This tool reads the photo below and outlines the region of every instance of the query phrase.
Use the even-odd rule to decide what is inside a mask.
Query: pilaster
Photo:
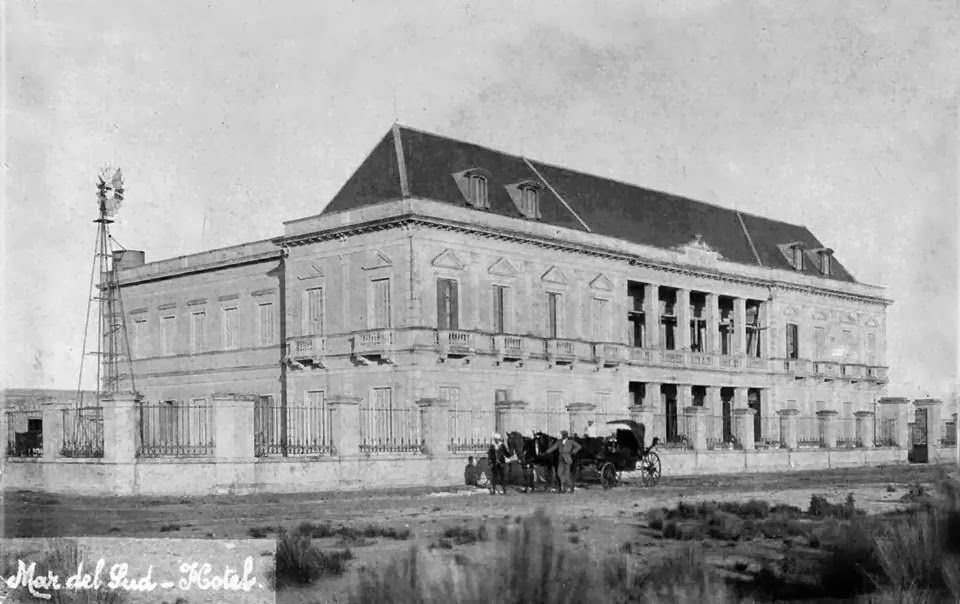
[[[907,448],[909,441],[908,408],[908,399],[900,397],[882,397],[878,402],[880,408],[881,418],[890,418],[895,420],[895,426],[894,431],[896,443],[899,448]]]
[[[733,345],[732,354],[745,357],[746,351],[746,299],[737,297],[733,299],[734,311],[734,324]]]
[[[119,463],[135,461],[137,451],[137,441],[140,399],[133,393],[117,393],[101,400],[103,418],[104,448],[104,461]]]
[[[689,351],[691,347],[690,332],[690,321],[691,317],[690,300],[690,290],[686,289],[677,289],[675,305],[677,320],[677,327],[676,342],[678,351]]]
[[[346,457],[359,455],[361,439],[360,434],[360,398],[348,395],[335,395],[325,401],[327,406],[330,411],[332,443],[337,455]]]
[[[837,422],[838,412],[834,410],[822,410],[817,412],[820,434],[822,446],[829,448],[836,448],[837,444]]]
[[[689,432],[687,435],[695,451],[705,451],[707,442],[706,427],[706,409],[702,407],[688,406],[683,409],[683,412],[686,417]]]
[[[63,429],[63,409],[59,408],[45,408],[42,414],[42,432],[43,458],[53,460],[61,457],[61,448],[63,444],[63,438],[64,434]]]
[[[647,348],[656,349],[660,347],[660,325],[659,286],[654,284],[645,284],[644,289],[644,297],[645,333],[646,340],[645,345]]]
[[[706,317],[706,328],[705,351],[711,354],[720,354],[719,317],[719,296],[714,293],[706,293],[706,307],[705,311]]]
[[[859,411],[854,413],[856,420],[856,436],[863,448],[870,449],[874,448],[875,444],[875,416],[874,412],[868,411]]]
[[[784,409],[776,412],[780,419],[780,435],[781,445],[790,450],[794,450],[798,448],[797,419],[799,415],[799,410],[795,409]]]
[[[746,450],[755,450],[754,423],[755,410],[748,407],[746,408],[736,408],[731,411],[733,423],[733,428],[734,436],[740,448]]]
[[[212,396],[214,432],[214,456],[219,461],[255,461],[254,422],[256,395],[228,393],[217,393]]]
[[[596,405],[591,403],[577,402],[567,406],[567,410],[570,418],[571,433],[581,435],[585,432],[588,421],[595,419],[595,415]]]

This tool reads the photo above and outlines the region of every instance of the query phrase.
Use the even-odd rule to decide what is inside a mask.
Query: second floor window
[[[600,342],[609,341],[608,327],[609,323],[608,317],[609,301],[604,299],[594,298],[592,306],[592,337],[593,341]]]
[[[385,329],[391,327],[391,310],[390,287],[390,280],[388,279],[378,279],[370,281],[370,293],[371,299],[370,310],[370,314],[368,318],[368,328],[373,329]]]
[[[175,354],[176,348],[176,316],[165,316],[161,318],[160,333],[160,342],[161,354],[166,355],[170,355]]]
[[[506,332],[506,319],[507,295],[508,287],[496,285],[493,288],[493,325],[494,333],[501,334]]]
[[[761,349],[760,336],[761,332],[760,321],[760,303],[756,301],[747,301],[746,306],[746,344],[747,346],[746,355],[750,357],[761,357]]]
[[[258,305],[258,344],[262,346],[274,343],[274,307],[273,303],[262,303]]]
[[[799,359],[798,327],[796,324],[788,324],[786,326],[786,358],[791,359]]]
[[[191,341],[191,351],[194,353],[199,353],[207,350],[206,319],[206,311],[197,311],[191,313],[190,335]]]
[[[547,294],[547,300],[548,338],[555,339],[560,337],[561,330],[560,325],[561,316],[560,315],[560,295],[556,293],[551,292]]]
[[[132,352],[134,358],[141,358],[148,355],[149,347],[149,339],[148,322],[146,318],[134,320],[133,341]]]
[[[875,365],[877,361],[876,338],[876,334],[872,333],[868,333],[866,337],[866,362],[871,365]]]
[[[437,328],[443,330],[454,330],[459,328],[458,323],[458,308],[457,281],[450,279],[438,279],[437,284],[437,315],[438,319]]]
[[[629,344],[633,347],[643,347],[645,338],[645,313],[644,309],[645,297],[645,292],[643,284],[632,282],[628,282],[628,292],[629,304],[628,308],[629,336]]]
[[[222,334],[222,348],[227,350],[237,348],[238,344],[239,322],[239,315],[237,307],[229,307],[223,309],[221,330]]]
[[[313,288],[306,291],[304,312],[305,316],[305,335],[323,335],[323,288]]]
[[[826,338],[825,327],[814,327],[815,354],[815,358],[818,360],[825,358],[826,348]]]

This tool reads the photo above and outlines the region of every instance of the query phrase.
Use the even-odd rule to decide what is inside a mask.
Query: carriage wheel
[[[648,452],[640,462],[641,479],[644,486],[654,486],[659,482],[661,475],[661,464],[659,456],[654,452]]]
[[[600,482],[604,489],[608,489],[617,485],[619,481],[617,472],[614,464],[610,462],[605,462],[600,470]]]

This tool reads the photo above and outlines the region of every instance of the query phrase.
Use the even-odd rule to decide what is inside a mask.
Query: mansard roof
[[[790,259],[779,249],[782,244],[801,242],[809,249],[826,247],[806,227],[750,214],[687,198],[572,170],[403,126],[393,126],[321,213],[330,214],[406,197],[417,197],[468,208],[478,212],[490,212],[523,219],[505,187],[525,180],[543,184],[540,194],[541,222],[617,238],[635,243],[670,249],[687,244],[700,236],[703,242],[728,261],[794,271]],[[453,176],[471,169],[482,169],[488,179],[489,209],[471,208]],[[827,279],[855,282],[851,274],[834,257],[830,276],[822,276],[815,262],[806,262],[802,272]]]

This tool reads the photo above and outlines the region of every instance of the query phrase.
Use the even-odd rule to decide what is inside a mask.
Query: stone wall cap
[[[923,399],[918,399],[914,400],[914,405],[923,407],[928,406],[932,406],[941,405],[942,403],[941,399],[929,398],[925,398]]]
[[[830,417],[837,416],[839,413],[835,410],[821,410],[816,412],[817,417]]]
[[[583,402],[576,402],[566,406],[567,412],[586,411],[592,411],[596,409],[596,404]]]
[[[788,416],[799,415],[800,412],[799,409],[793,408],[786,409],[778,410],[777,414],[781,416]]]
[[[739,408],[731,410],[731,414],[736,415],[755,415],[756,410],[752,408]]]

